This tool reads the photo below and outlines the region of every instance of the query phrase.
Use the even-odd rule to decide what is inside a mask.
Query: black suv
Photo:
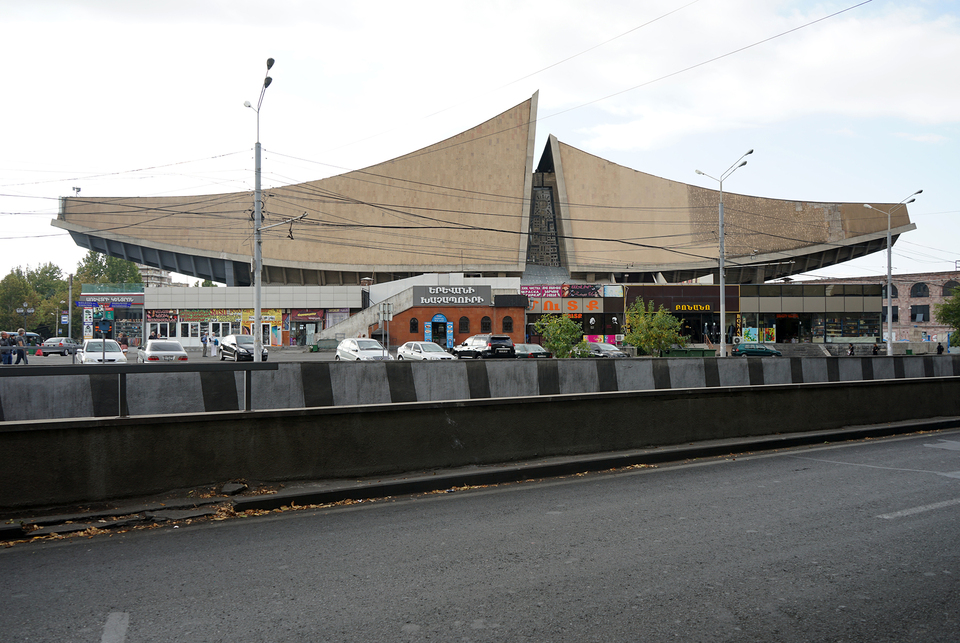
[[[515,347],[509,335],[501,335],[481,334],[470,337],[461,344],[454,347],[453,351],[458,359],[497,358],[515,358]]]

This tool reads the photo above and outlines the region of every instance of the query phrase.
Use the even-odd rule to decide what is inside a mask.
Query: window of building
[[[896,300],[898,297],[898,290],[896,286],[892,285],[892,297]],[[882,290],[882,295],[883,299],[886,299],[886,292],[887,288],[886,285],[883,285]]]
[[[899,323],[899,308],[896,306],[892,306],[892,314],[894,323]],[[882,320],[885,324],[887,320],[887,308],[885,305],[882,310]]]
[[[468,317],[464,316],[459,319],[459,333],[465,334],[470,332],[470,322]]]
[[[480,333],[488,333],[492,331],[492,322],[490,317],[484,316],[481,321],[481,326]]]
[[[920,282],[913,285],[911,289],[910,294],[911,298],[924,298],[929,297],[929,290],[928,286],[924,283]]]
[[[952,297],[955,293],[955,289],[960,288],[960,283],[951,280],[946,282],[943,287],[942,294],[943,297]]]
[[[502,333],[509,333],[513,332],[513,322],[512,317],[507,316],[502,319]]]
[[[411,318],[409,324],[409,331],[411,334],[415,334],[419,333],[419,322],[417,318]]]
[[[916,305],[911,307],[911,322],[923,322],[930,321],[929,305]]]

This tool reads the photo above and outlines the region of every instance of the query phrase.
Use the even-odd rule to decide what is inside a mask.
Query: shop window
[[[953,281],[949,281],[944,284],[942,292],[942,297],[952,297],[955,293],[955,289],[960,288],[960,283]]]
[[[413,334],[417,334],[419,331],[419,322],[417,318],[411,318],[409,324],[409,333]]]
[[[911,307],[911,322],[925,322],[930,321],[929,305],[916,305]]]
[[[492,332],[492,323],[490,317],[484,316],[481,321],[481,325],[480,332],[483,333],[488,333]]]
[[[502,323],[502,333],[509,333],[513,332],[513,322],[512,317],[507,316],[503,318]]]
[[[929,288],[925,283],[921,282],[913,285],[911,289],[910,294],[911,298],[924,298],[929,297]]]
[[[891,289],[893,299],[898,299],[898,290],[896,286],[892,284],[892,291]],[[882,295],[883,299],[886,299],[886,292],[887,288],[886,285],[883,285],[882,290]]]
[[[470,321],[468,317],[464,316],[459,319],[459,333],[466,334],[470,333]]]

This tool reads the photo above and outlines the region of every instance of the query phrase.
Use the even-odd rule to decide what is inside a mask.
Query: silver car
[[[335,360],[340,361],[385,361],[393,359],[378,340],[366,338],[349,338],[340,342],[336,351]]]
[[[99,339],[89,339],[84,341],[82,346],[76,355],[77,361],[82,364],[118,364],[127,362],[126,356],[123,350],[120,346],[117,341],[110,339],[103,340]]]
[[[400,347],[397,352],[397,360],[417,360],[421,361],[454,360],[454,356],[445,351],[442,347],[433,342],[425,342],[407,342]]]
[[[148,340],[145,346],[140,348],[137,355],[137,363],[184,362],[188,361],[188,355],[179,342],[175,340],[165,339],[160,340]]]

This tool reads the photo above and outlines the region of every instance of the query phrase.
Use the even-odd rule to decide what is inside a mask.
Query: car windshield
[[[357,343],[359,350],[384,350],[383,346],[376,340],[368,339],[364,340],[358,340]]]
[[[604,343],[598,343],[597,346],[600,350],[605,351],[615,351],[620,350],[615,346],[610,344]]]
[[[91,341],[86,344],[86,351],[91,352],[122,352],[119,346],[116,342],[111,340],[106,342],[105,349],[104,346],[104,342],[100,341]]]
[[[235,337],[237,345],[254,345],[254,338],[249,335],[239,335]]]
[[[150,342],[147,347],[147,351],[170,352],[180,352],[183,350],[181,345],[176,342]]]
[[[434,343],[425,343],[421,345],[423,352],[445,352],[441,347]]]

